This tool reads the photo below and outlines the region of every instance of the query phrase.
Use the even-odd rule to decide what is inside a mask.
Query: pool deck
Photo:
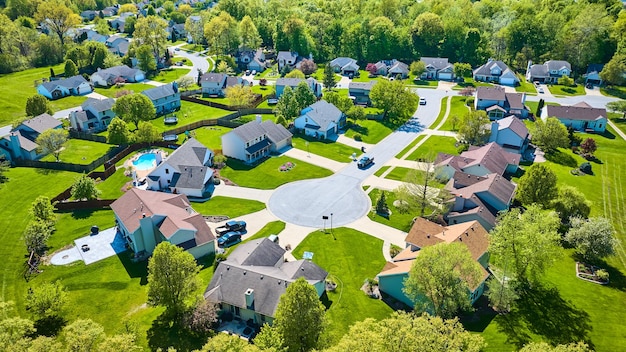
[[[140,158],[143,155],[147,154],[160,153],[161,155],[161,163],[168,157],[168,153],[160,149],[154,149],[141,152],[129,159],[124,163],[124,167],[132,167],[132,168],[136,175],[136,179],[139,180],[145,178],[149,173],[155,169],[158,165],[155,160],[152,167],[145,169],[137,169],[133,162]]]
[[[96,235],[91,235],[79,238],[74,241],[74,246],[69,249],[64,250],[57,253],[51,258],[51,263],[55,265],[64,265],[81,260],[87,265],[110,257],[126,251],[125,241],[115,228],[110,228],[100,232]],[[87,252],[81,249],[83,245],[87,245],[89,249]]]

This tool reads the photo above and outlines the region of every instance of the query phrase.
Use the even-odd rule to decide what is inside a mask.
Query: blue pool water
[[[136,160],[132,162],[134,166],[137,170],[147,170],[152,168],[156,166],[156,155],[152,153],[147,153],[149,154],[143,154]]]

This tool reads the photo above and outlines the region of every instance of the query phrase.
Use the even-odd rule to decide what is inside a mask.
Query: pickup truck
[[[374,158],[372,157],[366,156],[362,156],[357,163],[357,167],[361,169],[363,169],[367,167],[374,162]]]
[[[233,221],[235,220],[226,222],[224,226],[219,227],[215,229],[216,236],[219,237],[229,232],[238,231],[245,231],[246,227],[246,223],[243,221]]]

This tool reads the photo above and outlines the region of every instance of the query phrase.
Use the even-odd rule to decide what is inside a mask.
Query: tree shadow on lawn
[[[86,219],[90,218],[93,214],[95,210],[93,209],[83,209],[79,210],[69,211],[65,212],[73,214],[71,215],[73,219]]]
[[[35,326],[37,336],[44,336],[51,337],[56,336],[67,323],[68,322],[65,318],[55,315],[36,320],[34,323],[34,328]]]
[[[592,328],[589,322],[589,315],[585,311],[577,309],[572,303],[564,300],[557,289],[553,287],[538,286],[530,288],[523,289],[515,306],[511,312],[505,315],[500,315],[496,318],[499,330],[507,335],[507,342],[514,344],[519,348],[532,340],[525,330],[537,335],[542,336],[553,345],[560,344],[566,344],[583,340],[594,348],[588,336]]]
[[[148,272],[147,267],[148,261],[146,260],[135,262],[131,261],[131,255],[129,251],[124,252],[116,254],[118,258],[131,278],[140,278],[140,285],[146,285]]]
[[[199,350],[206,343],[208,336],[198,336],[189,332],[190,331],[181,324],[181,319],[170,315],[165,311],[153,321],[152,326],[148,329],[147,334],[148,345],[152,351],[159,349],[165,351],[170,347],[174,347],[177,351],[186,351]]]
[[[553,151],[547,152],[546,151],[545,156],[546,160],[561,165],[576,168],[578,165],[574,157],[560,150]]]
[[[352,123],[348,126],[347,126],[350,130],[354,131],[354,132],[364,136],[369,136],[369,128],[362,126],[357,123]]]
[[[605,270],[609,273],[609,283],[602,286],[608,287],[622,291],[626,291],[626,277],[620,270],[606,262],[605,260],[599,260],[593,261],[587,260],[575,252],[572,257],[575,261],[592,265]]]

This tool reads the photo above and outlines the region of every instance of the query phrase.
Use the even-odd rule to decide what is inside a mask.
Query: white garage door
[[[452,80],[452,73],[440,73],[439,75],[439,79],[446,80]]]
[[[501,78],[500,80],[500,84],[505,85],[514,86],[515,84],[515,79],[513,78]]]

